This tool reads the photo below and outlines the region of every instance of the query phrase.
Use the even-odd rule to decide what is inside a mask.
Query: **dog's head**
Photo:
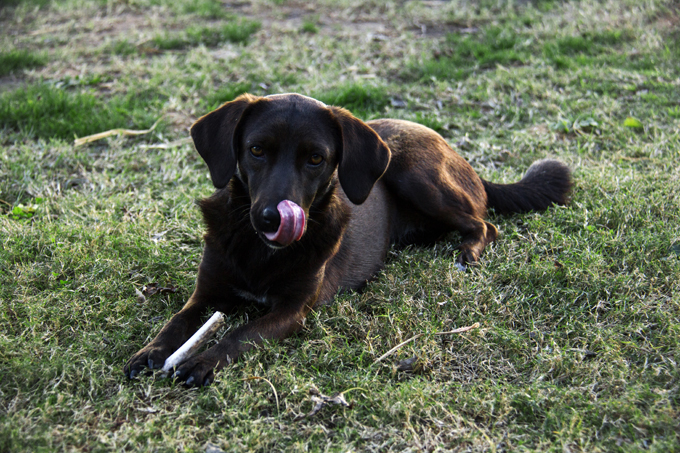
[[[202,117],[191,127],[191,134],[197,150],[208,165],[215,188],[224,188],[233,177],[237,177],[247,187],[251,201],[250,218],[255,229],[267,244],[273,247],[282,247],[300,239],[304,233],[310,207],[329,192],[336,170],[339,182],[350,201],[355,204],[361,204],[366,200],[373,186],[387,168],[390,158],[389,148],[371,128],[342,108],[328,107],[319,101],[297,94],[287,94],[257,97],[245,94]]]

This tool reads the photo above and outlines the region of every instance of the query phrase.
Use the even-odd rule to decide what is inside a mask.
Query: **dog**
[[[299,330],[310,310],[332,300],[339,290],[360,290],[379,271],[391,244],[431,244],[454,229],[462,235],[455,264],[461,268],[476,263],[486,246],[497,238],[498,229],[484,219],[489,207],[500,213],[543,211],[553,204],[565,205],[572,183],[569,167],[559,161],[546,159],[533,163],[519,183],[499,185],[481,179],[470,166],[438,133],[424,126],[403,120],[383,119],[363,122],[347,111],[298,94],[284,94],[259,97],[245,94],[198,119],[190,130],[197,151],[207,164],[215,191],[213,195],[198,202],[207,227],[204,254],[198,270],[195,291],[181,310],[164,326],[156,337],[128,361],[123,370],[130,379],[146,368],[157,368],[199,328],[206,311],[218,310],[228,314],[254,303],[269,307],[269,313],[226,334],[219,343],[180,364],[173,376],[191,387],[211,384],[217,371],[264,340],[281,339]]]

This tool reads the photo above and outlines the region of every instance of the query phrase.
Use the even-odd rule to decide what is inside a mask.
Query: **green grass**
[[[583,67],[617,67],[645,71],[654,71],[659,64],[670,61],[669,57],[675,41],[673,37],[669,36],[670,47],[658,48],[653,52],[640,52],[638,38],[634,29],[630,28],[619,29],[591,30],[581,32],[556,30],[549,36],[535,34],[531,29],[512,22],[504,27],[496,25],[482,26],[480,30],[469,34],[449,33],[442,45],[429,56],[419,61],[411,61],[400,74],[406,79],[427,80],[432,78],[446,80],[463,80],[477,73],[494,68],[498,65],[509,66],[525,65],[533,58],[542,57],[550,64],[560,70],[577,69]]]
[[[13,72],[16,72],[22,69],[28,69],[43,66],[47,63],[47,56],[43,53],[37,53],[26,50],[13,50],[0,52],[0,77],[4,76]]]
[[[493,26],[485,29],[480,36],[452,33],[448,35],[443,47],[433,58],[422,63],[414,63],[408,67],[407,74],[414,75],[418,78],[427,79],[433,77],[441,79],[462,80],[472,75],[476,69],[486,69],[494,67],[498,64],[507,65],[524,63],[528,58],[529,54],[524,43],[524,39],[512,29]]]
[[[344,107],[349,110],[358,117],[366,120],[373,116],[381,114],[390,102],[388,91],[384,88],[368,84],[350,83],[325,90],[322,92],[311,93],[313,97],[329,105]]]
[[[137,92],[104,100],[89,92],[70,91],[66,88],[40,83],[26,86],[0,95],[0,121],[10,132],[18,132],[27,137],[71,139],[115,128],[144,129],[150,127],[153,122],[160,117],[163,99],[158,93],[151,91],[144,93]]]
[[[314,34],[318,33],[319,29],[318,25],[316,20],[306,19],[308,20],[303,21],[303,23],[301,27],[301,31],[304,33]]]
[[[126,39],[122,39],[114,42],[109,46],[110,53],[121,56],[129,56],[137,53],[138,51],[137,47]]]
[[[190,26],[181,32],[158,35],[153,38],[153,43],[159,50],[165,50],[182,49],[188,47],[201,45],[212,46],[227,42],[239,43],[246,42],[261,26],[258,21],[248,20],[240,20],[216,26]]]
[[[543,53],[549,61],[559,69],[589,65],[603,64],[620,66],[627,63],[625,54],[616,53],[621,47],[634,41],[635,37],[631,29],[620,31],[606,31],[599,33],[584,33],[580,35],[559,37],[544,44]],[[647,59],[636,59],[639,69],[651,69],[654,64]]]
[[[200,1],[189,2],[182,4],[181,11],[186,14],[194,14],[201,17],[212,19],[217,19],[231,17],[227,12],[225,5],[219,1],[215,0],[198,0]]]
[[[678,11],[673,2],[653,1],[413,2],[322,1],[303,6],[287,1],[233,2],[59,0],[54,2],[25,2],[0,10],[0,46],[49,56],[29,72],[17,68],[0,77],[0,452],[67,451],[206,451],[209,444],[223,451],[366,451],[671,452],[680,450],[680,178],[680,112]],[[128,381],[121,372],[127,358],[150,340],[192,294],[202,247],[203,226],[195,200],[213,192],[206,167],[186,138],[193,120],[242,93],[298,92],[347,108],[363,119],[391,117],[416,121],[438,130],[484,178],[498,182],[518,181],[534,159],[559,157],[575,171],[571,205],[536,214],[488,217],[502,232],[476,266],[461,274],[452,266],[459,235],[454,232],[434,247],[391,250],[383,270],[362,294],[346,293],[308,318],[304,331],[283,341],[269,343],[223,370],[209,389],[187,389],[154,375]],[[139,138],[114,137],[74,148],[72,138],[115,128],[146,129],[163,114],[165,127]],[[332,396],[342,391],[352,407],[328,406],[309,418],[316,392]],[[179,289],[138,300],[136,291],[152,282]],[[228,318],[229,330],[263,313],[255,308]],[[324,17],[323,32],[302,32],[305,17]],[[424,334],[379,363],[374,363],[385,351],[418,334]],[[481,326],[461,336],[435,334],[476,323]],[[261,23],[257,39],[228,38],[227,25],[250,37]],[[154,36],[176,37],[178,44],[154,44]],[[407,358],[416,362],[412,371],[397,370]]]
[[[224,103],[234,100],[237,97],[242,94],[247,93],[255,94],[257,89],[252,82],[242,82],[240,83],[229,83],[219,86],[211,93],[203,97],[202,102],[202,107],[206,113],[217,108]]]
[[[56,0],[4,0],[3,6],[10,6],[10,7],[22,5],[26,5],[30,7],[46,7]]]

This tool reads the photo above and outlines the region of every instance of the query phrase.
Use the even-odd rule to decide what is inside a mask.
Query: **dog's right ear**
[[[199,118],[191,127],[191,135],[197,150],[208,166],[213,184],[216,188],[220,189],[225,187],[236,171],[236,151],[233,141],[235,131],[244,112],[257,98],[248,94],[243,94],[232,101],[224,104],[217,109]]]

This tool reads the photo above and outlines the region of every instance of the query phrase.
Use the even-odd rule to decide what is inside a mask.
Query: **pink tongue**
[[[277,209],[280,215],[280,224],[276,233],[264,233],[267,239],[271,241],[277,242],[283,245],[288,245],[295,241],[300,240],[304,232],[306,221],[304,210],[294,202],[287,200],[283,200],[277,205]]]

